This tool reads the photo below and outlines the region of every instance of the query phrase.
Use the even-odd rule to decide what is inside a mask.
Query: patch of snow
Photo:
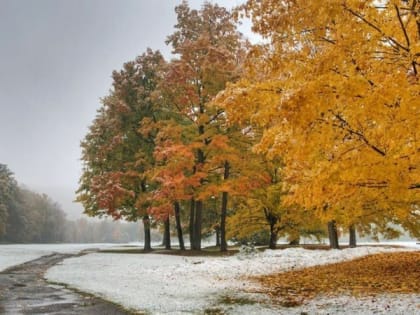
[[[253,303],[242,305],[226,305],[220,308],[225,314],[234,315],[250,314],[267,315],[283,314],[294,315],[310,314],[325,315],[339,314],[342,315],[366,315],[389,314],[396,315],[419,314],[420,304],[420,296],[415,294],[407,295],[386,294],[373,297],[356,297],[344,295],[336,297],[329,297],[323,296],[312,299],[297,307],[284,307],[271,305],[267,302],[261,303]]]
[[[243,290],[257,285],[247,282],[246,276],[267,274],[323,264],[339,262],[377,253],[410,250],[406,248],[362,247],[339,250],[307,250],[299,248],[293,248],[282,250],[267,250],[248,257],[239,255],[226,257],[188,257],[153,254],[125,254],[95,253],[75,258],[65,259],[63,263],[48,270],[46,277],[51,281],[66,283],[73,287],[102,297],[134,310],[145,311],[152,314],[167,314],[204,313],[204,310],[221,309],[229,314],[277,314],[284,311],[291,314],[299,314],[307,309],[309,313],[321,314],[324,306],[331,311],[338,307],[350,310],[348,314],[358,312],[357,304],[366,302],[343,297],[344,301],[333,299],[312,300],[310,304],[291,309],[284,309],[270,304],[266,297],[247,293]],[[227,297],[242,302],[234,303],[224,302]],[[418,297],[413,301],[418,304]],[[386,303],[378,302],[376,306]],[[383,301],[388,301],[386,296]]]
[[[10,267],[24,263],[28,261],[36,259],[42,256],[49,255],[55,252],[64,253],[78,253],[79,251],[91,248],[106,248],[111,246],[115,246],[115,244],[8,244],[6,245],[0,245],[0,271],[4,270]]]

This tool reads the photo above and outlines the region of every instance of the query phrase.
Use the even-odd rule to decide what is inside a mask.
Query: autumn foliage
[[[287,204],[299,204],[308,209],[313,209],[314,214],[325,221],[333,220],[344,226],[357,225],[359,229],[371,232],[374,225],[386,233],[388,223],[401,224],[415,236],[419,237],[419,156],[420,87],[418,79],[420,31],[419,16],[420,4],[416,1],[391,1],[381,4],[375,1],[313,1],[250,1],[243,6],[243,12],[253,20],[253,28],[265,38],[267,43],[254,47],[249,56],[246,72],[238,83],[229,85],[218,97],[217,102],[226,109],[230,119],[242,125],[263,129],[263,135],[254,149],[270,158],[283,157],[285,180],[290,186],[290,194],[284,199]]]
[[[300,235],[324,235],[326,223],[330,226],[330,240],[338,230],[345,234],[349,228],[363,234],[398,236],[400,227],[415,237],[420,237],[420,171],[420,125],[420,3],[416,1],[293,1],[249,0],[232,13],[217,5],[206,3],[198,10],[191,9],[185,1],[175,8],[177,19],[174,32],[166,38],[176,55],[168,62],[158,52],[148,51],[113,74],[113,86],[82,144],[84,166],[78,198],[90,215],[106,215],[133,220],[150,216],[153,222],[165,221],[175,214],[179,232],[187,227],[178,218],[189,218],[189,232],[193,248],[201,249],[201,236],[214,229],[221,232],[221,249],[226,250],[226,228],[232,238],[266,229],[270,234],[270,246],[274,248],[278,237],[287,235],[291,241],[298,242]],[[253,30],[263,36],[261,43],[252,45],[242,37],[232,20],[247,17],[253,22]]]

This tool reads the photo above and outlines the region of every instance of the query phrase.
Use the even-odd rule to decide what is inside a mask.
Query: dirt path
[[[0,314],[16,315],[19,314],[62,314],[71,315],[75,314],[106,315],[110,315],[131,314],[118,306],[98,298],[72,291],[60,285],[53,285],[44,280],[44,274],[47,269],[60,262],[65,258],[72,257],[77,255],[55,253],[8,269],[0,273]]]

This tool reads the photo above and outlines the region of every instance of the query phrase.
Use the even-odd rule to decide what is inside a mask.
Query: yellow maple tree
[[[301,236],[313,236],[318,239],[325,234],[321,227],[321,223],[313,216],[311,212],[297,205],[285,205],[283,199],[288,193],[287,188],[281,177],[282,164],[278,161],[270,161],[259,155],[254,154],[252,169],[267,178],[245,194],[235,199],[235,210],[228,219],[228,234],[230,238],[239,239],[252,240],[253,236],[258,236],[265,231],[267,232],[268,240],[267,244],[270,249],[275,249],[279,238],[287,236],[288,241],[292,244],[298,244]]]
[[[230,85],[217,98],[218,105],[226,109],[230,121],[262,128],[263,136],[254,149],[272,158],[281,156],[286,164],[285,173],[292,192],[286,198],[289,203],[297,203],[311,210],[326,221],[334,220],[345,226],[360,225],[367,229],[372,223],[382,227],[382,232],[389,228],[388,223],[400,224],[414,236],[420,237],[419,203],[420,179],[420,131],[420,1],[362,1],[358,0],[296,1],[249,0],[238,12],[251,18],[254,30],[265,38],[265,43],[255,47],[249,56],[246,72],[240,81]]]

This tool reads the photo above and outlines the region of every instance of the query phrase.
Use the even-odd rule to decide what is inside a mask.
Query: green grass
[[[248,298],[242,297],[223,296],[219,299],[219,303],[221,304],[230,305],[252,305],[258,303],[257,301]]]

